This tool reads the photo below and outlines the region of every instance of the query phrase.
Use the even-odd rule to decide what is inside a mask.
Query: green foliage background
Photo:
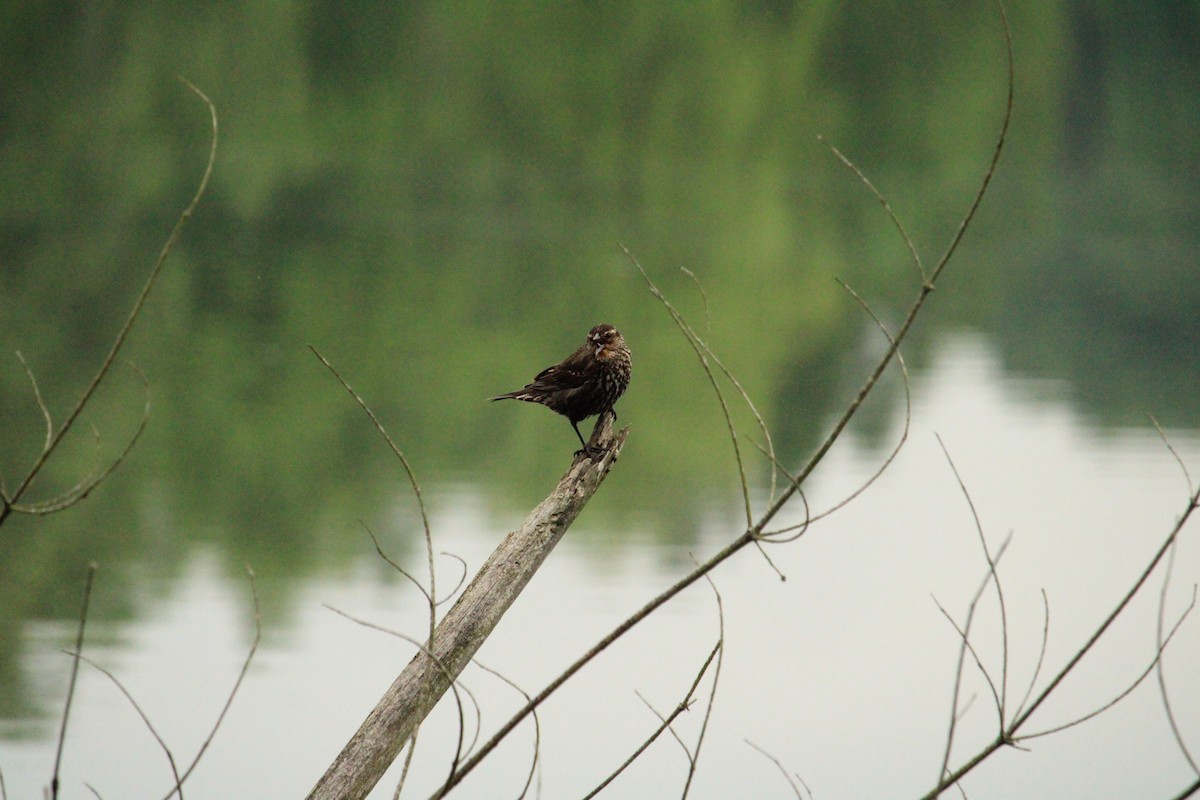
[[[216,546],[232,567],[254,563],[282,609],[294,578],[343,567],[364,548],[358,517],[416,549],[416,517],[397,468],[359,412],[305,348],[318,346],[374,407],[426,482],[453,498],[461,485],[497,516],[518,515],[552,483],[574,449],[568,424],[536,408],[483,403],[566,354],[596,321],[618,324],[635,352],[634,383],[619,412],[634,431],[620,467],[585,521],[605,531],[604,549],[636,529],[685,540],[735,496],[732,455],[717,407],[692,356],[619,248],[623,242],[701,330],[759,403],[788,461],[800,459],[856,386],[871,325],[833,278],[843,278],[892,319],[917,290],[905,248],[875,202],[816,138],[823,134],[873,177],[932,262],[952,236],[995,144],[1005,91],[1001,27],[990,3],[749,2],[556,4],[481,1],[456,3],[3,4],[0,21],[0,471],[12,484],[41,446],[40,418],[13,350],[23,351],[59,419],[101,360],[174,220],[194,190],[209,143],[205,110],[174,78],[183,74],[213,97],[221,118],[221,143],[211,189],[171,260],[127,351],[152,382],[151,427],[128,463],[88,502],[59,519],[15,520],[0,532],[0,642],[16,640],[24,619],[71,614],[83,563],[117,563],[116,582],[143,568],[169,578],[196,543]],[[1200,283],[1196,272],[1200,13],[1194,3],[1014,3],[1018,106],[1008,154],[978,219],[908,355],[915,364],[946,327],[970,326],[990,333],[1016,372],[1067,380],[1080,405],[1105,426],[1143,424],[1148,410],[1169,426],[1197,426]],[[141,386],[128,370],[115,376],[86,417],[100,431],[100,458],[117,451],[141,412]],[[98,456],[85,428],[36,487],[41,498],[73,483]],[[892,407],[886,397],[867,412],[863,436],[882,436]],[[126,597],[101,613],[120,618],[135,605]]]

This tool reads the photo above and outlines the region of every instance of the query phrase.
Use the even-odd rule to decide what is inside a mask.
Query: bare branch
[[[472,705],[476,715],[476,738],[482,723],[482,709],[476,697],[450,670],[429,647],[418,640],[406,634],[360,618],[326,604],[325,607],[337,614],[357,624],[401,639],[417,647],[419,651],[431,659],[439,667],[450,682],[449,688],[453,695],[457,706],[458,720],[458,737],[455,756],[452,763],[451,774],[461,759],[464,750],[466,722],[465,708],[459,694],[459,688],[466,694]],[[473,741],[467,751],[474,747]]]
[[[441,554],[457,561],[462,568],[462,572],[454,588],[443,597],[434,601],[439,605],[450,600],[455,596],[465,583],[468,571],[468,566],[465,560],[456,554],[442,550]]]
[[[33,515],[46,515],[67,509],[88,496],[93,489],[109,477],[126,459],[146,429],[149,421],[151,405],[150,385],[143,371],[134,364],[129,364],[142,382],[145,398],[142,415],[137,429],[129,440],[120,454],[101,471],[94,469],[74,486],[56,498],[29,505],[13,504],[13,511]],[[100,437],[93,427],[97,457],[100,451]]]
[[[1008,638],[1007,609],[1002,587],[996,567],[996,561],[990,553],[984,533],[982,523],[972,497],[940,435],[934,433],[970,510],[983,554],[988,565],[990,579],[995,588],[999,607],[1002,639],[1002,664],[999,697],[996,698],[1001,727],[1005,725],[1008,675]]]
[[[75,657],[73,661],[59,734],[51,783],[51,798],[58,798],[60,768],[64,748],[66,733],[74,691],[77,682],[79,661],[82,651],[84,636],[94,579],[98,566],[94,561],[89,565],[86,577],[81,610],[75,645]]]
[[[619,244],[627,257],[640,273],[652,294],[666,309],[695,352],[702,368],[708,378],[720,405],[733,447],[742,490],[746,523],[749,526],[753,524],[753,515],[751,507],[749,487],[741,452],[736,427],[733,422],[730,410],[719,383],[709,363],[709,351],[692,328],[653,282],[638,260],[624,244]]]
[[[886,198],[863,172],[833,144],[826,141],[822,135],[817,138],[827,145],[835,157],[854,173],[879,202],[884,209],[888,217],[896,228],[909,251],[911,259],[918,272],[922,285],[933,288],[911,237]]]
[[[534,740],[533,756],[528,777],[517,800],[522,800],[528,792],[539,764],[540,754],[540,721],[535,710],[533,714],[534,730],[535,735]],[[503,681],[525,697],[527,702],[533,698],[517,684],[498,671],[485,665],[477,659],[472,659],[475,665]]]
[[[42,451],[44,453],[50,449],[53,441],[53,423],[51,414],[42,397],[36,378],[21,352],[17,350],[16,355],[30,382],[36,403],[43,417],[45,430],[45,438]]]
[[[182,784],[192,773],[211,744],[232,704],[248,671],[261,640],[261,613],[254,572],[250,565],[245,566],[251,591],[253,606],[254,637],[238,675],[211,729],[194,757],[180,778],[177,774],[176,786],[165,796],[164,800],[169,800],[177,792],[182,800]]]
[[[75,405],[53,436],[46,442],[41,453],[26,476],[0,507],[0,525],[4,521],[40,472],[51,455],[59,445],[110,370],[118,354],[134,325],[157,279],[166,260],[206,190],[215,160],[218,138],[218,121],[215,107],[204,93],[184,78],[179,79],[206,104],[210,114],[212,134],[208,160],[198,187],[191,201],[180,216],[168,237],[151,271],[124,324],[116,336],[109,353]],[[39,397],[39,404],[44,414],[48,413]]]
[[[1028,685],[1026,692],[1016,710],[1015,715],[1020,715],[1031,696],[1044,663],[1048,643],[1050,616],[1048,598],[1043,588],[1041,594],[1043,605],[1043,628],[1041,644],[1038,657],[1033,674]]]
[[[745,743],[773,762],[788,782],[794,794],[799,800],[803,800],[803,796],[798,785],[792,778],[778,758],[748,739],[743,739]],[[809,790],[810,799],[812,795],[811,790]]]
[[[713,592],[717,606],[718,618],[718,629],[717,658],[712,685],[694,752],[691,759],[687,780],[681,798],[686,800],[691,785],[698,765],[701,751],[711,716],[717,690],[719,683],[724,652],[724,622],[723,603],[719,590],[708,574],[705,578]]]
[[[1097,716],[1113,707],[1135,690],[1155,668],[1160,662],[1165,649],[1186,618],[1194,608],[1196,603],[1195,592],[1192,601],[1177,620],[1167,635],[1158,645],[1153,660],[1128,687],[1108,702],[1085,715],[1074,720],[1045,730],[1019,737],[1020,741],[1037,738],[1056,733],[1081,724]]]
[[[105,675],[118,689],[125,697],[137,713],[166,756],[174,779],[174,787],[171,794],[179,793],[181,800],[183,800],[182,783],[184,779],[180,775],[172,752],[155,728],[147,715],[132,695],[115,675],[91,659],[76,652],[67,654],[73,656],[78,660],[82,660]]]
[[[903,429],[899,438],[892,450],[871,476],[849,495],[826,510],[815,515],[810,514],[807,499],[801,495],[805,505],[805,518],[803,522],[766,532],[761,536],[765,540],[774,543],[784,543],[793,541],[803,535],[811,523],[828,516],[841,509],[860,496],[889,468],[907,441],[911,424],[912,410],[910,381],[903,355],[897,347],[895,354],[901,373],[905,399],[905,419]],[[838,280],[839,285],[843,287],[871,318],[891,345],[896,345],[895,339],[866,301],[845,282]],[[799,490],[797,479],[785,469],[778,467],[790,481]],[[795,532],[790,536],[783,535]]]
[[[958,708],[966,652],[971,653],[992,690],[993,696],[996,697],[996,691],[986,670],[980,662],[969,642],[969,637],[978,604],[991,579],[990,571],[976,591],[969,604],[966,622],[961,629],[934,598],[938,606],[958,632],[962,642],[959,651],[952,696],[950,721],[948,727],[946,745],[939,771],[940,777],[949,774],[949,760],[951,755],[956,728],[959,718]],[[1008,537],[998,550],[995,560],[999,561],[1012,538]],[[1002,739],[1005,720],[1001,717],[999,724]],[[954,780],[945,785],[950,785],[958,781]]]
[[[1171,800],[1186,800],[1191,797],[1200,792],[1200,779],[1197,780],[1184,789]]]
[[[1174,563],[1176,549],[1172,548],[1169,557],[1157,615],[1156,634],[1159,656],[1155,664],[1155,669],[1160,695],[1168,722],[1177,745],[1184,758],[1195,773],[1200,776],[1200,767],[1188,746],[1176,718],[1170,699],[1163,665],[1164,661],[1161,655],[1170,636],[1174,634],[1174,630],[1164,639],[1163,632],[1166,598]],[[1194,584],[1191,602],[1185,615],[1193,609],[1196,603],[1196,586]]]
[[[435,604],[431,600],[437,596],[433,552],[432,537],[427,513],[415,474],[408,460],[401,449],[397,446],[378,419],[374,412],[362,398],[319,351],[309,344],[310,350],[333,375],[368,416],[378,432],[401,463],[417,501],[423,527],[427,552],[427,558],[430,580],[430,586],[427,595],[430,599],[430,612],[429,632],[431,644],[436,622]]]
[[[693,696],[701,680],[718,652],[722,647],[722,643],[718,641],[697,674],[692,684],[682,700],[668,716],[664,717],[660,716],[661,724],[620,766],[581,800],[589,800],[597,795],[605,788],[650,746],[663,732],[669,728],[674,719],[687,710],[694,701]],[[686,753],[687,748],[683,746]]]
[[[1180,468],[1181,472],[1185,479],[1187,486],[1187,492],[1189,496],[1195,494],[1196,492],[1190,473],[1185,463],[1168,438],[1166,434],[1157,420],[1152,414],[1149,418],[1167,449],[1173,457]]]

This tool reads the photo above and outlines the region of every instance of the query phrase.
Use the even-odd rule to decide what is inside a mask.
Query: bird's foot
[[[593,445],[587,445],[582,449],[575,451],[574,455],[577,459],[581,455],[585,455],[592,460],[596,460],[608,452],[609,448],[605,446]]]

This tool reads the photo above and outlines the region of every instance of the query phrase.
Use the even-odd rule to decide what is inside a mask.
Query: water
[[[1186,482],[1152,428],[1102,433],[1087,424],[1054,387],[1005,376],[985,338],[962,333],[946,337],[927,370],[915,375],[910,439],[893,466],[862,497],[791,544],[768,548],[786,583],[751,549],[713,573],[724,607],[725,646],[717,695],[693,790],[695,797],[786,797],[791,793],[775,765],[743,740],[767,750],[820,797],[916,796],[929,789],[943,749],[958,641],[933,599],[960,621],[987,568],[969,508],[934,434],[940,435],[970,493],[991,553],[1012,536],[999,568],[1006,600],[1009,665],[1008,714],[1023,697],[1035,667],[1043,626],[1041,589],[1050,601],[1049,639],[1038,688],[1069,658],[1135,579],[1185,505]],[[286,625],[270,627],[234,705],[187,788],[188,796],[296,797],[306,793],[413,651],[408,643],[350,621],[327,607],[420,638],[427,622],[415,589],[388,576],[364,540],[359,557],[342,574],[307,580],[288,605]],[[198,546],[170,587],[142,586],[150,610],[127,624],[101,624],[85,652],[121,678],[182,765],[204,740],[247,653],[252,628],[249,587]],[[676,705],[719,635],[716,603],[709,587],[697,584],[595,660],[542,708],[538,783],[543,797],[579,797],[624,759],[658,722],[636,693],[665,715]],[[688,553],[635,531],[614,558],[596,559],[595,540],[607,535],[585,512],[480,652],[480,660],[533,693],[632,611],[687,570]],[[1031,752],[1000,752],[966,781],[970,797],[1168,796],[1190,781],[1166,724],[1153,675],[1120,704],[1084,726],[1028,743]],[[83,796],[85,781],[106,797],[155,796],[171,785],[168,761],[134,711],[107,678],[85,665],[76,693],[63,765],[64,796]],[[1094,651],[1029,723],[1028,732],[1059,725],[1110,700],[1135,680],[1153,659],[1161,569]],[[435,544],[477,566],[506,529],[465,487],[429,490]],[[49,716],[0,748],[9,797],[33,797],[49,779],[57,723]],[[1189,619],[1166,651],[1165,677],[1186,741],[1196,742],[1200,715],[1200,634]],[[657,798],[679,792],[688,766],[680,746],[665,735],[608,790],[614,797]],[[39,690],[60,702],[71,660],[59,651],[73,630],[60,621],[31,627],[20,666]],[[443,779],[453,752],[457,714],[445,699],[423,730],[406,796],[425,796]],[[528,768],[533,736],[527,724],[459,790],[462,797],[517,796]],[[857,486],[879,462],[880,450],[850,438],[823,466],[809,494],[814,509],[823,508]],[[962,697],[975,699],[961,721],[955,764],[994,734],[995,709],[989,690],[969,663]],[[470,667],[464,679],[483,711],[484,736],[520,704],[519,695],[494,677]],[[1194,523],[1182,537],[1166,605],[1169,626],[1190,601],[1198,560]],[[998,681],[1002,651],[995,596],[986,591],[973,627],[976,651]],[[733,517],[713,519],[690,552],[703,559],[739,532]],[[699,701],[677,724],[679,735],[693,748],[711,682],[703,681]],[[1200,462],[1198,433],[1173,430],[1169,439],[1186,464]],[[389,774],[372,797],[391,797],[395,776]],[[894,408],[886,441],[897,435],[903,410]],[[442,559],[441,586],[451,583],[457,568]],[[477,725],[468,705],[468,742]]]

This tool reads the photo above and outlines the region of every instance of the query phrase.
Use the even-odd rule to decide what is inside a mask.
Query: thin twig
[[[237,677],[211,729],[181,778],[177,777],[176,786],[165,796],[164,800],[169,800],[177,791],[182,799],[182,784],[190,776],[213,741],[237,694],[248,672],[261,640],[261,611],[254,571],[249,565],[244,565],[251,591],[253,606],[254,637]]]
[[[738,440],[738,435],[729,407],[719,383],[710,365],[707,349],[692,328],[653,282],[638,260],[624,244],[619,244],[627,257],[639,272],[651,293],[666,309],[695,352],[702,368],[709,380],[721,408],[734,451],[735,459],[741,484],[746,522],[749,527],[753,523],[749,486]]]
[[[1191,797],[1200,792],[1200,779],[1197,780],[1184,789],[1171,800],[1186,800]]]
[[[806,501],[806,517],[804,522],[765,533],[763,538],[776,543],[790,542],[802,535],[811,523],[829,516],[843,508],[863,494],[886,472],[900,452],[907,440],[911,429],[912,409],[910,379],[902,352],[897,348],[895,352],[896,361],[900,370],[905,399],[905,417],[902,432],[889,454],[866,481],[847,496],[827,509],[814,515],[808,514]],[[838,282],[864,310],[871,318],[890,344],[895,344],[894,338],[874,311],[858,293],[839,278]],[[780,536],[798,530],[793,536]]]
[[[742,739],[745,743],[773,762],[788,782],[793,792],[799,800],[804,800],[799,787],[788,772],[779,759],[761,747],[757,745],[748,739]],[[811,790],[809,793],[811,798]]]
[[[1022,741],[1047,736],[1079,725],[1097,716],[1113,707],[1126,697],[1143,682],[1161,661],[1164,651],[1184,621],[1195,607],[1196,603],[1195,591],[1190,603],[1181,614],[1166,636],[1157,646],[1153,660],[1131,684],[1110,701],[1086,714],[1072,721],[1030,734],[1023,735],[1018,739]]]
[[[27,475],[0,508],[0,525],[14,508],[63,439],[92,397],[100,384],[108,373],[141,312],[166,260],[206,190],[215,160],[218,138],[218,120],[215,107],[211,101],[200,89],[181,77],[181,81],[207,105],[210,114],[212,133],[208,159],[199,185],[191,201],[180,216],[168,237],[153,267],[124,324],[116,336],[109,353],[75,405],[46,445]]]
[[[31,369],[27,363],[22,353],[18,350],[16,356],[20,362],[30,382],[36,403],[43,417],[45,430],[45,438],[43,446],[43,453],[50,449],[53,441],[53,423],[51,414],[43,399],[36,379]]]
[[[678,704],[675,711],[670,720],[665,716],[659,712],[654,707],[638,690],[634,690],[635,695],[666,727],[666,729],[671,735],[683,751],[690,765],[693,761],[693,756],[686,744],[674,729],[670,723],[677,715],[685,710],[689,710],[694,700],[689,700],[685,703]]]
[[[418,739],[420,725],[414,731],[407,744],[407,749],[400,776],[393,794],[393,800],[398,800],[406,781],[413,758]]]
[[[1179,749],[1193,771],[1200,776],[1200,768],[1185,740],[1175,715],[1170,699],[1161,654],[1174,630],[1164,639],[1163,634],[1163,625],[1167,592],[1173,567],[1176,549],[1172,548],[1169,556],[1157,615],[1156,636],[1160,655],[1155,664],[1155,669],[1160,695],[1168,722]],[[1193,584],[1193,593],[1189,611],[1196,605],[1196,586]]]
[[[1186,743],[1175,716],[1169,696],[1162,658],[1158,658],[1156,669],[1156,675],[1160,694],[1171,731],[1182,754],[1194,772],[1200,775],[1200,767]],[[1159,597],[1156,630],[1157,642],[1161,651],[1164,644],[1163,631],[1168,593],[1173,573],[1177,546],[1173,545],[1169,553],[1162,586]],[[1173,446],[1155,417],[1150,414],[1150,419],[1164,444],[1177,463],[1185,479],[1189,496],[1195,493],[1190,473],[1185,463]],[[1196,598],[1196,588],[1193,584],[1193,606]]]
[[[443,551],[440,554],[456,560],[462,568],[462,572],[454,588],[447,593],[444,597],[435,601],[438,605],[452,600],[466,582],[466,578],[468,574],[468,567],[467,562],[461,557],[451,552]]]
[[[927,800],[937,797],[945,788],[955,783],[990,756],[996,749],[1012,743],[1016,738],[1016,734],[1038,708],[1058,687],[1090,651],[1137,594],[1171,548],[1194,511],[1200,507],[1200,490],[1191,496],[1185,509],[1165,539],[1131,587],[1086,641],[1024,710],[1017,714],[1005,730],[1001,731],[995,740],[984,747],[965,763],[939,780],[932,790],[924,796]]]
[[[172,794],[178,792],[181,800],[183,800],[182,783],[185,777],[181,777],[171,750],[155,728],[147,715],[129,691],[114,674],[88,657],[77,652],[67,654],[85,662],[109,678],[130,703],[166,756],[174,779],[174,787]]]
[[[130,365],[142,382],[145,398],[142,415],[137,429],[128,441],[120,454],[108,464],[106,468],[98,472],[94,470],[84,477],[74,486],[58,497],[29,505],[14,504],[12,510],[32,515],[45,515],[61,511],[84,499],[125,461],[146,429],[150,418],[151,402],[150,385],[143,371],[131,362]],[[93,429],[95,434],[97,457],[100,449],[100,435]]]
[[[713,592],[717,606],[718,618],[718,652],[711,689],[700,729],[690,763],[687,779],[680,800],[686,800],[698,766],[700,755],[711,716],[719,682],[723,663],[725,635],[723,603],[720,593],[710,576],[706,575],[705,578]]]
[[[692,697],[709,666],[723,645],[718,641],[701,667],[683,699],[675,708],[672,713],[664,718],[660,714],[661,724],[623,763],[590,792],[584,796],[581,800],[589,800],[597,795],[605,788],[650,746],[663,732],[669,728],[674,719],[688,709],[693,701]]]
[[[896,228],[909,251],[911,259],[918,272],[922,285],[932,287],[932,283],[927,275],[913,240],[885,197],[862,171],[834,145],[826,141],[823,136],[818,136],[818,140],[826,144],[834,155],[848,168],[853,172],[881,204],[890,220]]]
[[[969,649],[974,657],[974,652],[969,643],[969,637],[978,604],[990,581],[990,572],[980,584],[969,605],[966,621],[963,627],[959,628],[948,615],[946,615],[959,633],[962,643],[959,650],[952,695],[950,723],[948,727],[946,745],[939,773],[943,776],[949,774],[949,760],[951,755],[956,728],[959,718],[958,708],[965,657]],[[995,560],[999,561],[1012,538],[1008,537],[998,550]],[[976,661],[990,686],[992,681],[976,656]],[[1000,719],[1001,738],[1003,738],[1005,720]],[[946,614],[943,608],[941,613]],[[995,695],[994,685],[992,690]]]
[[[1178,465],[1185,479],[1187,486],[1187,493],[1190,496],[1196,493],[1190,473],[1185,463],[1170,441],[1166,434],[1157,420],[1152,414],[1149,418],[1164,444]]]
[[[51,785],[51,798],[58,798],[60,769],[70,711],[75,687],[77,683],[79,660],[82,649],[94,578],[98,565],[93,561],[89,566],[86,577],[75,647],[76,656],[73,661],[58,739]]]
[[[414,472],[406,456],[389,435],[371,408],[330,363],[315,347],[309,345],[310,350],[332,374],[368,416],[379,433],[402,465],[410,484],[417,502],[422,522],[427,552],[427,559],[430,578],[428,597],[433,598],[437,597],[432,539],[430,526],[421,491]],[[429,643],[432,648],[434,630],[436,626],[436,616],[433,611],[431,602],[430,634]]]
[[[370,537],[375,548],[377,555],[391,567],[415,586],[425,599],[428,604],[433,604],[433,599],[425,588],[418,580],[384,552],[380,543],[371,529],[361,520],[359,520],[360,524]]]
[[[970,509],[981,548],[988,565],[989,575],[997,596],[1001,624],[1002,656],[1000,692],[996,699],[1001,728],[1003,727],[1006,715],[1009,649],[1006,601],[996,567],[996,561],[990,553],[979,514],[972,497],[940,434],[934,434],[959,486],[960,490]]]
[[[540,719],[535,711],[533,717],[535,735],[534,740],[533,757],[527,779],[517,800],[522,800],[527,794],[537,770],[540,758]],[[475,665],[503,681],[525,697],[527,703],[532,697],[521,687],[513,681],[498,671],[485,665],[476,659],[472,659]]]
[[[1026,692],[1016,710],[1014,715],[1020,715],[1031,696],[1041,672],[1044,662],[1048,644],[1050,617],[1050,613],[1047,595],[1043,587],[1040,591],[1044,610],[1042,639],[1038,657],[1033,674],[1028,685]]]

